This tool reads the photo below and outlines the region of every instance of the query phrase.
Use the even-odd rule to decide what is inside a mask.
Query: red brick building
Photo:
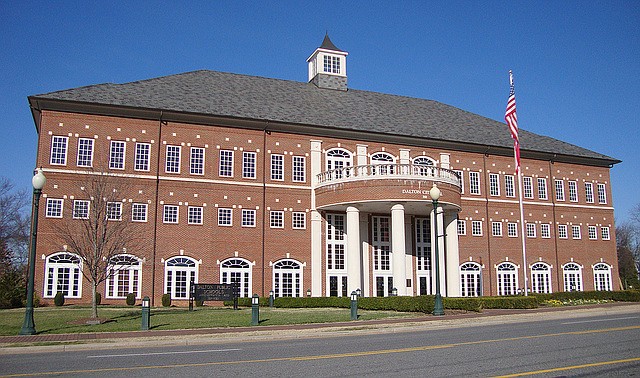
[[[122,268],[99,288],[104,302],[121,302],[128,292],[150,297],[158,304],[163,293],[170,293],[176,304],[187,298],[191,283],[238,282],[241,296],[266,295],[273,289],[276,296],[344,296],[359,288],[364,296],[433,294],[435,285],[435,239],[438,243],[441,291],[448,296],[515,295],[526,286],[533,292],[619,289],[609,169],[619,160],[557,140],[520,129],[525,225],[521,225],[511,136],[505,124],[434,101],[347,89],[346,54],[326,38],[308,59],[309,81],[305,83],[209,71],[198,71],[124,84],[101,84],[28,97],[38,133],[38,162],[47,177],[40,211],[36,269],[36,292],[46,301],[62,290],[70,301],[89,302],[91,290],[81,271],[83,263],[56,235],[57,226],[86,217],[90,211],[85,187],[87,179],[104,171],[127,184],[109,210],[114,222],[128,222],[147,241],[134,253],[124,252],[111,263]],[[436,219],[429,191],[434,184],[442,191]],[[523,261],[522,236],[526,242],[527,261]]]

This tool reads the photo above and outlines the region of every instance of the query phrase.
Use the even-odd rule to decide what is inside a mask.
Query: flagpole
[[[515,92],[512,72],[510,69],[509,74],[510,88],[509,97],[505,114],[505,120],[510,130],[511,135],[514,141],[514,150],[515,170],[518,180],[519,205],[521,230],[523,268],[524,284],[524,295],[528,296],[528,282],[527,269],[526,246],[526,230],[524,220],[523,200],[522,181],[520,158],[519,135],[519,130],[516,111]]]

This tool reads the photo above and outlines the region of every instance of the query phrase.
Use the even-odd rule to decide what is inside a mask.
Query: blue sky
[[[618,221],[627,219],[632,208],[639,203],[640,161],[636,153],[640,144],[640,2],[634,1],[402,1],[209,1],[197,2],[137,1],[79,2],[57,1],[36,2],[0,0],[0,74],[1,144],[0,175],[10,178],[19,188],[29,188],[36,155],[36,133],[26,96],[105,82],[121,83],[201,69],[206,69],[306,82],[307,70],[305,60],[322,41],[326,31],[338,48],[348,51],[348,81],[351,88],[437,100],[502,122],[508,94],[508,70],[514,70],[519,123],[521,128],[569,142],[624,161],[612,169],[613,200]]]

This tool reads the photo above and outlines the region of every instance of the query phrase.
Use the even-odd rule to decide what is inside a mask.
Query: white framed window
[[[239,258],[231,258],[220,262],[220,283],[227,284],[236,284],[238,297],[251,297],[252,293],[252,263],[245,259]]]
[[[568,239],[568,227],[567,225],[559,224],[558,227],[558,238],[563,239]]]
[[[605,184],[599,183],[597,185],[598,202],[601,204],[606,204],[607,202],[606,192],[606,188]]]
[[[509,222],[507,225],[508,233],[508,237],[518,237],[518,224],[514,222]]]
[[[181,146],[171,145],[166,145],[166,152],[165,173],[171,173],[180,174]]]
[[[67,153],[68,137],[58,136],[52,136],[51,148],[50,165],[66,165]]]
[[[532,177],[523,177],[523,194],[524,198],[531,199],[533,198],[533,190]]]
[[[546,200],[548,199],[547,190],[547,183],[546,178],[539,178],[537,179],[538,191],[538,198],[541,200]]]
[[[177,224],[179,221],[179,207],[176,205],[164,205],[163,208],[163,223],[170,224]]]
[[[188,299],[192,284],[198,282],[198,264],[195,259],[184,256],[177,256],[169,259],[165,261],[165,281],[164,294],[170,294],[172,299]]]
[[[395,171],[394,157],[390,154],[385,152],[379,152],[372,154],[370,159],[371,165],[371,175],[384,175],[393,174]]]
[[[344,149],[340,148],[336,148],[326,151],[326,167],[331,179],[338,179],[349,176],[349,169],[352,165],[352,157],[350,152]]]
[[[64,200],[62,199],[51,198],[47,198],[46,205],[46,217],[51,218],[63,218],[63,208]]]
[[[580,225],[572,225],[572,239],[581,239],[581,229]]]
[[[125,298],[130,293],[134,293],[136,298],[141,298],[142,267],[141,268],[142,260],[136,256],[126,254],[122,254],[111,257],[108,268],[109,273],[106,280],[106,287],[105,298]]]
[[[89,215],[90,201],[86,200],[74,200],[73,207],[73,213],[72,217],[75,219],[88,219]]]
[[[271,159],[270,174],[271,180],[280,181],[284,181],[284,155],[272,154]]]
[[[492,222],[492,236],[496,237],[500,237],[503,235],[502,232],[502,222]]]
[[[342,282],[346,283],[346,277],[347,275],[345,261],[346,242],[345,233],[345,214],[326,214],[326,230],[325,239],[326,267],[329,278],[328,283],[328,288],[329,296],[339,296],[344,293],[339,287]]]
[[[230,208],[218,208],[218,226],[231,226],[233,225],[232,218],[232,209]]]
[[[203,223],[203,207],[199,206],[188,206],[188,224],[197,225],[202,225]]]
[[[323,71],[327,73],[341,74],[341,61],[340,57],[327,55],[324,55],[323,60]]]
[[[306,167],[305,169],[306,163],[304,156],[293,156],[292,159],[293,172],[292,173],[292,182],[306,182]]]
[[[597,227],[595,226],[588,226],[588,236],[590,240],[597,240]]]
[[[247,151],[243,151],[243,159],[242,168],[243,166],[242,176],[243,178],[252,179],[256,179],[256,152]]]
[[[481,194],[480,189],[480,176],[479,172],[469,172],[469,190],[470,194],[476,195],[480,195]]]
[[[515,197],[515,190],[514,181],[515,179],[513,175],[506,175],[504,176],[505,180],[505,196],[510,197]]]
[[[583,291],[582,278],[582,267],[574,262],[570,262],[562,266],[563,271],[564,285],[564,291],[568,292],[573,291]]]
[[[540,232],[541,238],[543,238],[547,239],[551,237],[550,230],[550,224],[545,223],[541,223],[540,226]]]
[[[542,262],[538,262],[533,264],[530,268],[531,272],[531,279],[532,285],[531,289],[532,293],[552,293],[551,278],[551,267],[549,264]]]
[[[587,182],[585,182],[585,199],[587,203],[594,203],[594,198],[593,183]]]
[[[136,143],[135,152],[134,170],[139,171],[150,171],[150,157],[151,145],[148,143]]]
[[[610,230],[608,226],[604,226],[606,227],[601,227],[601,239],[606,241],[610,240]]]
[[[272,211],[274,210],[270,211],[270,228],[284,228],[284,212],[282,211]]]
[[[556,200],[559,201],[565,201],[564,186],[564,181],[562,180],[555,180],[555,188]]]
[[[201,147],[191,147],[190,152],[190,174],[199,175],[204,175],[205,159],[205,149]]]
[[[273,264],[273,289],[275,297],[301,297],[303,292],[303,275],[302,264],[295,260],[289,259],[282,259]]]
[[[306,229],[306,213],[304,212],[292,212],[292,228],[295,229]]]
[[[526,223],[526,233],[528,238],[535,238],[536,236],[536,227],[535,223]]]
[[[121,221],[122,219],[122,203],[120,202],[107,202],[106,206],[107,220],[112,221]]]
[[[234,154],[232,150],[219,150],[219,177],[233,177],[233,168]]]
[[[510,262],[503,262],[496,266],[497,276],[497,291],[499,296],[512,295],[517,294],[518,287],[518,283],[517,266]]]
[[[135,222],[147,222],[148,204],[142,203],[133,203],[132,206],[132,221]]]
[[[390,217],[380,216],[375,216],[371,218],[373,223],[371,227],[372,235],[372,256],[374,285],[374,296],[381,297],[390,296],[394,287],[393,282],[391,252]]]
[[[482,268],[479,263],[471,262],[467,262],[460,265],[460,281],[461,297],[477,297],[482,295]]]
[[[77,166],[84,167],[92,167],[93,159],[93,155],[94,139],[86,138],[79,138],[78,141],[77,162]]]
[[[82,276],[81,271],[82,265],[82,261],[78,255],[66,252],[60,252],[48,256],[45,261],[45,284],[44,297],[51,298],[55,296],[58,292],[62,292],[66,298],[81,298],[82,294]]]
[[[596,291],[612,291],[612,281],[611,266],[605,263],[598,263],[592,266],[594,276],[594,287]]]
[[[256,210],[252,209],[242,209],[242,227],[256,227]]]
[[[432,294],[431,273],[432,266],[431,265],[431,218],[415,218],[415,241],[414,246],[415,250],[416,278],[418,285],[417,295],[428,295]]]
[[[490,189],[489,191],[491,196],[499,196],[500,194],[499,178],[499,174],[494,173],[490,173],[489,178]]]
[[[466,235],[466,222],[467,221],[458,219],[457,226],[458,235]]]
[[[572,202],[578,202],[577,182],[575,181],[568,181],[569,193],[569,200]]]
[[[113,141],[113,139],[110,143],[109,168],[112,169],[122,170],[125,169],[126,141]]]
[[[472,221],[472,236],[481,236],[483,235],[482,228],[482,221]]]
[[[464,177],[464,172],[461,170],[456,170],[454,171],[458,176],[458,177],[460,180],[461,194],[465,195]]]

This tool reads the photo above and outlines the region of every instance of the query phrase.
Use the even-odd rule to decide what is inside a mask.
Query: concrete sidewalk
[[[40,351],[59,351],[85,349],[106,349],[132,347],[140,345],[191,345],[195,344],[263,339],[313,337],[331,337],[360,332],[407,332],[419,329],[433,329],[449,327],[464,327],[495,324],[585,317],[606,314],[616,315],[623,314],[640,315],[640,303],[608,303],[597,305],[588,305],[572,307],[556,307],[521,310],[485,310],[481,313],[448,313],[439,317],[427,315],[405,318],[390,318],[378,320],[269,326],[214,328],[170,330],[60,334],[21,336],[0,336],[0,354],[26,353]]]

